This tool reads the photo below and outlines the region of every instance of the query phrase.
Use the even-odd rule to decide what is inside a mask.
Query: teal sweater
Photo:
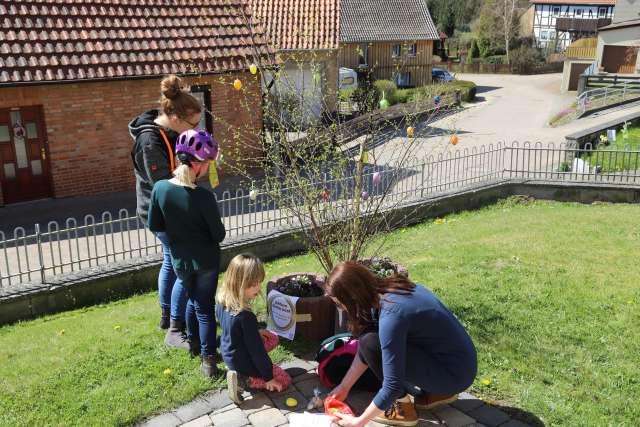
[[[155,184],[152,192],[148,220],[149,230],[156,232],[165,231],[168,237],[174,269],[187,273],[194,272],[201,270],[219,269],[220,253],[219,243],[224,239],[226,232],[220,217],[216,200],[214,194],[203,188],[197,187],[193,189],[174,184],[167,180],[161,180]]]

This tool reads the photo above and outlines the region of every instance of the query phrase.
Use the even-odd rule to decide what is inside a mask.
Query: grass
[[[599,144],[596,149],[583,155],[583,159],[593,166],[597,165],[601,166],[603,172],[620,172],[632,170],[636,170],[640,168],[640,156],[636,153],[624,153],[624,151],[640,151],[640,126],[628,127],[627,137],[625,139],[623,132],[618,131],[616,141],[606,145]]]
[[[633,426],[640,417],[640,369],[637,362],[640,351],[640,267],[636,257],[640,247],[639,205],[584,205],[549,202],[518,203],[511,199],[479,211],[463,213],[396,232],[389,236],[389,255],[409,267],[411,278],[432,288],[466,326],[478,347],[479,373],[472,392],[492,401],[525,420],[540,420],[546,425],[584,426],[597,425]],[[212,386],[198,376],[198,363],[177,351],[164,349],[161,333],[155,329],[158,313],[155,292],[108,304],[0,328],[0,425],[129,425],[147,414],[178,406]],[[279,259],[268,265],[269,275],[289,271],[319,270],[311,255]],[[276,358],[287,358],[296,348],[283,349]],[[167,376],[162,372],[169,367],[173,370]]]

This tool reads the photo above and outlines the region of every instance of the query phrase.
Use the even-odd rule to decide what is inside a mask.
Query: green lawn
[[[584,155],[583,158],[592,166],[598,165],[602,167],[602,172],[613,172],[632,171],[640,169],[640,155],[636,152],[640,151],[640,127],[629,127],[627,137],[625,139],[622,132],[618,130],[616,141],[608,145],[599,145],[595,150]],[[633,154],[629,151],[635,151]]]
[[[640,234],[640,205],[584,205],[542,202],[520,204],[510,200],[479,211],[463,213],[394,233],[390,238],[390,255],[409,267],[411,277],[431,287],[465,324],[479,349],[479,375],[471,391],[525,418],[531,414],[547,425],[582,426],[634,426],[640,418],[640,369],[637,362],[640,351]],[[161,333],[155,329],[158,313],[155,292],[109,304],[0,328],[0,425],[122,425],[131,423],[152,412],[177,406],[212,386],[199,377],[197,361],[163,347]],[[268,265],[268,274],[318,269],[311,255],[281,259]],[[279,360],[288,356],[291,349],[278,353]]]

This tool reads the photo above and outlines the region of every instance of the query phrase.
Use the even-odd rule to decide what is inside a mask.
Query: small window
[[[547,40],[548,38],[548,32],[546,31],[541,31],[540,34],[540,39],[543,40]]]
[[[342,79],[342,84],[345,85],[351,85],[355,83],[354,78],[352,77],[347,77]]]
[[[403,72],[396,74],[396,76],[395,81],[397,86],[401,87],[405,87],[410,86],[411,82],[411,76],[409,72]]]
[[[396,58],[401,56],[401,45],[399,44],[394,44],[392,47],[392,57]]]
[[[417,54],[417,43],[416,45],[415,43],[408,46],[407,55],[410,56],[415,57]]]
[[[211,133],[213,131],[212,124],[212,117],[210,113],[211,109],[211,91],[210,86],[206,85],[198,85],[196,86],[191,86],[190,91],[193,96],[201,103],[203,109],[199,125],[198,124],[199,128],[204,129]]]
[[[560,14],[560,9],[561,11],[560,7],[553,7],[553,15],[555,16],[559,16]]]
[[[598,15],[598,16],[602,18],[606,17],[607,12],[606,8],[599,8]]]
[[[3,126],[0,126],[0,142],[10,142],[10,139],[9,126],[5,125],[1,125]]]
[[[358,48],[358,63],[360,66],[364,66],[368,65],[368,45],[366,44],[361,44]]]
[[[583,9],[576,9],[575,11],[575,15],[580,16],[582,16],[583,12]]]
[[[8,180],[11,179],[15,179],[16,175],[16,172],[15,163],[6,163],[3,165],[4,169],[4,178]]]
[[[549,31],[548,36],[549,40],[554,40],[555,36],[555,32],[553,31]]]

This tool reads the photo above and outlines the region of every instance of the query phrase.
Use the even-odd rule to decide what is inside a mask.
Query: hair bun
[[[161,82],[161,92],[165,98],[170,99],[174,99],[178,97],[182,90],[182,81],[177,75],[171,75],[164,78]]]

